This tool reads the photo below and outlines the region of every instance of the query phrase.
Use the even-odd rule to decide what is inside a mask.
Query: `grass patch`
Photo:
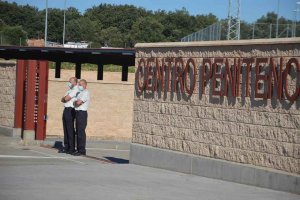
[[[103,70],[107,72],[120,72],[122,71],[122,67],[121,66],[113,65],[104,65]],[[82,70],[91,71],[97,71],[97,65],[93,64],[86,63],[81,65]],[[75,70],[75,63],[63,62],[61,65],[61,69],[64,69]],[[55,69],[55,62],[49,62],[49,68],[51,69]],[[135,71],[134,67],[129,67],[128,70],[129,73],[134,73]]]

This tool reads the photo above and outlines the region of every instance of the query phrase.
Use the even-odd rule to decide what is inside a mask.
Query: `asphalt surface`
[[[155,200],[159,199],[182,200],[196,199],[211,200],[300,200],[299,195],[250,186],[229,182],[169,171],[141,166],[128,164],[129,154],[129,144],[125,144],[101,141],[88,143],[87,147],[87,157],[75,157],[70,155],[57,153],[57,149],[35,145],[36,146],[24,146],[19,144],[18,140],[0,135],[0,200],[52,200],[56,199],[71,200],[97,200],[101,199],[118,200]]]

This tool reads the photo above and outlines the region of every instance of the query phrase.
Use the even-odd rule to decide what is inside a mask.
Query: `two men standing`
[[[85,131],[87,124],[87,110],[89,105],[90,97],[89,92],[87,89],[87,82],[83,79],[79,81],[79,84],[77,84],[77,78],[72,77],[67,84],[69,88],[65,95],[61,100],[64,104],[63,119],[62,117],[63,122],[64,138],[64,149],[59,150],[59,153],[66,153],[71,154],[75,156],[86,155],[86,135]],[[77,151],[75,151],[75,132],[77,136]],[[76,121],[76,131],[74,128],[74,121]]]

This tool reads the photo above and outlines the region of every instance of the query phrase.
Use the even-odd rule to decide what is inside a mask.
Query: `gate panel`
[[[46,130],[47,110],[47,106],[48,86],[48,72],[49,74],[48,66],[48,62],[46,61],[39,61],[39,71],[38,75],[39,79],[38,90],[38,102],[37,104],[38,106],[36,132],[36,139],[39,140],[44,140],[46,136]]]
[[[15,102],[15,121],[14,128],[22,128],[23,126],[24,106],[25,100],[24,100],[25,74],[28,63],[26,60],[19,60],[17,61],[16,76],[16,83]]]
[[[35,105],[36,87],[35,89],[36,83],[36,67],[37,61],[33,60],[30,60],[28,61],[26,81],[27,83],[25,96],[25,104],[26,102],[25,109],[25,119],[24,130],[33,130],[35,129],[34,118]]]

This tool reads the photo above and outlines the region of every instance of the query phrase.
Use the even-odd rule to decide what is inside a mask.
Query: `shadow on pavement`
[[[118,158],[112,157],[103,157],[110,161],[117,164],[129,164],[129,160],[125,159]]]
[[[59,141],[55,141],[55,142],[52,148],[57,149],[59,150],[63,148],[63,142]]]

